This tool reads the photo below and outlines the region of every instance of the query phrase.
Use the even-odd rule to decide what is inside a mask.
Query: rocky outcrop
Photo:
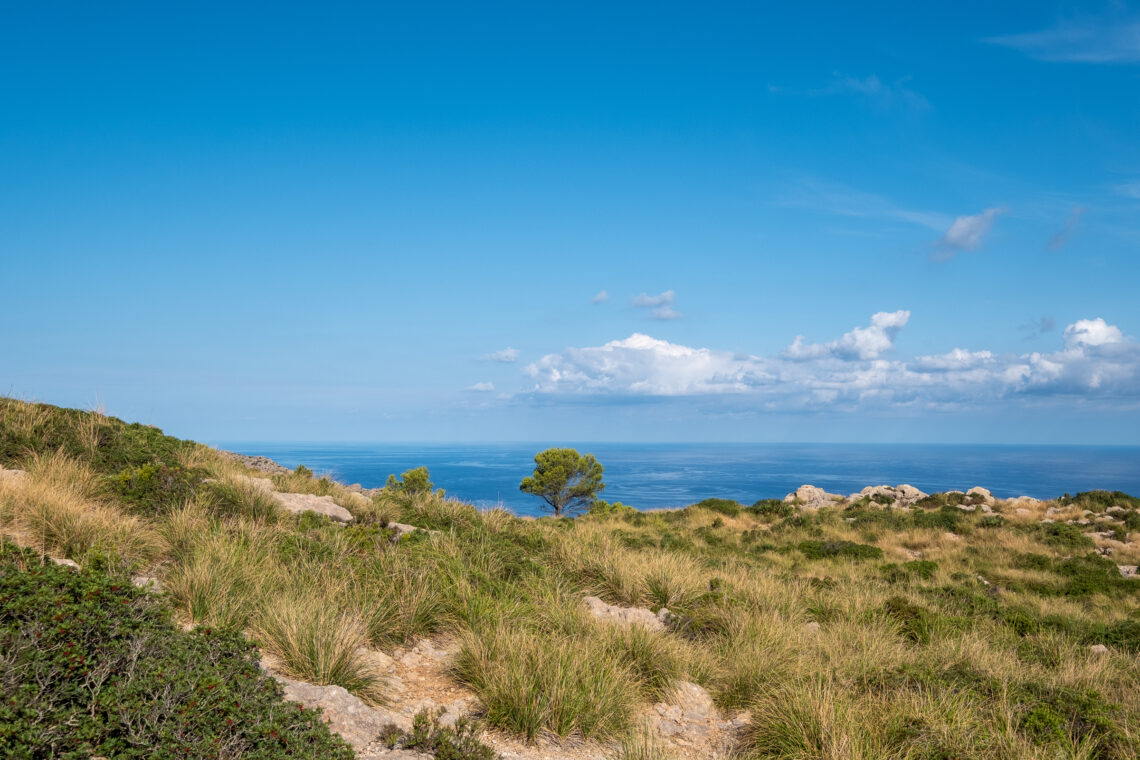
[[[992,494],[989,490],[979,486],[976,486],[969,489],[966,493],[966,495],[978,498],[986,505],[993,506],[996,501]]]
[[[374,742],[383,728],[390,724],[405,730],[411,730],[411,720],[406,716],[376,707],[370,707],[342,687],[333,685],[322,686],[294,680],[274,674],[274,678],[283,685],[285,698],[311,708],[320,709],[324,722],[357,750],[363,750]]]
[[[587,609],[594,617],[623,625],[642,625],[653,631],[663,631],[667,628],[664,621],[668,616],[668,610],[663,609],[662,614],[654,614],[650,609],[630,607],[622,607],[608,604],[596,597],[587,596],[583,601]]]
[[[831,494],[816,486],[805,484],[785,496],[784,502],[794,504],[802,509],[812,510],[834,505],[844,500],[840,494]]]
[[[863,499],[869,499],[871,503],[883,506],[898,507],[902,508],[909,507],[919,500],[928,496],[924,492],[908,484],[901,484],[897,486],[882,485],[865,487],[861,492],[851,494],[848,498],[848,502],[854,503]]]
[[[272,496],[283,509],[295,514],[311,511],[324,515],[337,522],[346,523],[353,522],[354,518],[351,512],[336,503],[331,496],[320,496],[309,494],[285,492],[277,491],[272,480],[265,478],[238,475],[235,480],[246,487],[260,490]]]
[[[1137,574],[1138,566],[1134,565],[1117,565],[1118,569],[1123,578],[1138,578]]]
[[[307,511],[312,511],[326,516],[335,521],[343,523],[350,523],[355,519],[347,509],[337,504],[330,496],[318,496],[310,494],[305,494],[281,492],[273,492],[273,496],[283,508],[292,513],[301,513]]]
[[[290,469],[264,456],[251,456],[223,450],[219,450],[219,453],[231,459],[248,468],[272,474],[283,474],[291,472]]]

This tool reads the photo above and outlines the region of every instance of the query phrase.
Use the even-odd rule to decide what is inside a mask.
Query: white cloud
[[[993,353],[987,350],[973,352],[960,348],[956,348],[951,351],[941,355],[923,356],[916,357],[909,366],[919,372],[934,372],[959,371],[973,369],[993,362],[995,358]]]
[[[493,392],[495,389],[493,382],[479,382],[471,386],[469,390],[476,392]]]
[[[512,363],[516,361],[521,353],[519,349],[509,347],[481,356],[483,360],[493,361],[503,363]]]
[[[1124,336],[1118,327],[1108,324],[1101,318],[1095,319],[1081,319],[1065,328],[1063,336],[1065,346],[1070,349],[1082,346],[1100,346],[1113,343],[1121,343]]]
[[[1005,207],[991,207],[979,214],[967,216],[959,216],[950,226],[939,241],[938,245],[946,258],[952,257],[956,251],[963,250],[970,251],[975,250],[982,244],[984,236],[989,232],[998,216],[1006,212]]]
[[[592,304],[600,304],[609,301],[610,297],[609,293],[603,289],[596,294],[590,299]]]
[[[635,307],[644,308],[650,308],[670,305],[674,303],[676,294],[674,290],[668,290],[656,295],[652,296],[645,293],[639,295],[632,299],[632,303]]]
[[[876,358],[893,347],[894,336],[907,324],[911,312],[904,310],[893,312],[880,312],[872,315],[870,327],[857,327],[837,339],[825,344],[805,344],[802,336],[796,336],[792,344],[785,349],[782,355],[786,358],[797,361],[810,360],[830,356],[846,360],[864,360]]]
[[[1140,22],[1119,19],[1101,18],[1080,20],[1065,20],[1048,29],[1031,32],[993,37],[985,40],[992,44],[1012,48],[1039,60],[1058,62],[1106,63],[1140,63]]]
[[[681,319],[684,315],[669,305],[666,305],[653,309],[650,316],[654,319],[661,321],[668,321]]]
[[[826,408],[849,409],[870,406],[918,406],[950,408],[1055,396],[1074,396],[1110,400],[1125,397],[1140,401],[1140,345],[1101,318],[1078,320],[1065,329],[1060,350],[1019,355],[957,348],[943,354],[922,356],[907,360],[882,358],[898,330],[909,321],[909,311],[876,313],[868,327],[857,327],[834,341],[806,345],[800,337],[779,356],[766,357],[681,345],[638,334],[595,347],[573,348],[544,356],[524,369],[533,382],[530,393],[540,396],[648,397],[729,396],[752,408],[794,410]]]

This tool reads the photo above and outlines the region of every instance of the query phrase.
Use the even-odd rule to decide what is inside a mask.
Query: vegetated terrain
[[[369,703],[383,703],[388,686],[362,652],[389,650],[423,637],[451,637],[459,643],[451,677],[477,694],[484,724],[526,739],[551,735],[597,738],[627,757],[665,756],[637,741],[646,709],[681,679],[706,687],[722,710],[745,716],[735,748],[745,758],[1136,758],[1140,753],[1140,580],[1123,577],[1117,566],[1140,564],[1140,501],[1122,493],[1090,492],[1024,508],[998,502],[992,514],[964,510],[960,495],[935,495],[906,511],[869,501],[810,512],[770,499],[748,506],[714,498],[683,510],[642,512],[603,503],[577,519],[525,519],[448,500],[417,475],[367,497],[304,471],[272,476],[279,490],[328,495],[356,518],[346,527],[313,513],[286,514],[248,477],[255,474],[217,451],[99,415],[0,398],[0,467],[27,471],[23,478],[0,477],[0,531],[28,550],[6,545],[0,558],[0,710],[0,753],[20,757],[128,757],[147,741],[176,757],[335,757],[350,751],[258,674],[242,633],[298,680],[343,686]],[[666,631],[616,626],[590,616],[581,602],[589,594],[618,605],[671,610]],[[141,572],[162,580],[163,595],[142,595],[126,579]],[[274,731],[286,738],[243,755],[227,749]],[[81,573],[41,563],[40,552],[79,562]],[[216,709],[200,689],[212,683],[226,696]],[[395,521],[421,528],[393,542]],[[74,715],[68,724],[44,716]]]

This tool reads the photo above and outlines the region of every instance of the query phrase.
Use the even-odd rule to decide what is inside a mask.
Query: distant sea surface
[[[567,444],[595,455],[605,468],[605,499],[644,509],[679,507],[710,497],[729,498],[748,504],[762,498],[780,498],[805,482],[845,495],[869,485],[909,483],[928,493],[981,485],[1000,498],[1027,495],[1044,499],[1091,489],[1119,490],[1140,496],[1140,447],[964,445],[748,444]],[[222,447],[245,454],[267,456],[290,468],[301,464],[346,483],[359,483],[365,487],[382,487],[388,475],[423,465],[429,468],[433,482],[450,495],[482,507],[501,505],[523,516],[542,514],[540,500],[518,491],[519,482],[533,471],[533,454],[545,447],[538,444],[339,444],[229,443]]]

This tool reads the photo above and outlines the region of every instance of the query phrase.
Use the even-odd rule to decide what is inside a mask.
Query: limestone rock
[[[277,675],[273,676],[283,685],[285,698],[308,707],[321,710],[324,721],[336,732],[357,750],[362,750],[374,741],[383,727],[392,723],[404,730],[411,730],[411,721],[408,717],[380,708],[372,708],[340,686],[321,686],[293,680]]]
[[[1136,578],[1137,574],[1138,566],[1132,565],[1117,565],[1118,569],[1122,576],[1126,578]]]
[[[623,625],[642,625],[653,631],[665,631],[665,624],[652,611],[644,608],[624,607],[608,604],[596,597],[588,596],[583,599],[586,608],[594,617]]]
[[[346,509],[335,503],[331,496],[319,496],[308,494],[273,492],[273,496],[283,508],[292,513],[297,514],[307,511],[311,511],[327,516],[333,520],[344,523],[351,523],[354,519],[353,515]]]
[[[1020,512],[1021,509],[1025,509],[1034,508],[1041,504],[1041,501],[1032,497],[1022,495],[1008,500],[1005,502],[1009,505],[1015,508]]]
[[[966,492],[967,496],[980,496],[986,504],[993,505],[996,501],[992,494],[989,490],[979,486],[976,486],[971,488]]]
[[[163,588],[161,581],[151,576],[137,575],[131,578],[132,583],[136,586],[156,593],[161,592]]]
[[[820,632],[821,628],[819,623],[815,621],[811,621],[806,623],[804,627],[805,631],[811,634],[816,634]]]
[[[1108,654],[1109,650],[1107,646],[1102,644],[1097,644],[1089,646],[1089,653],[1096,655],[1101,655]]]
[[[291,472],[288,468],[264,456],[254,456],[239,454],[239,453],[220,450],[219,453],[249,468],[273,474],[283,474]]]
[[[71,559],[65,558],[60,558],[52,557],[51,559],[54,564],[71,568],[76,570],[80,570],[80,565]]]
[[[832,505],[843,499],[842,495],[827,493],[821,488],[811,485],[805,484],[785,496],[784,502],[797,504],[799,508],[812,510]]]
[[[687,681],[678,681],[673,688],[668,699],[669,704],[679,707],[687,721],[701,721],[718,718],[715,705],[709,692],[697,684]]]
[[[416,526],[394,522],[389,522],[386,527],[395,531],[391,541],[396,542],[405,535],[418,530]]]
[[[1118,505],[1114,505],[1107,508],[1106,513],[1111,514],[1115,514],[1124,513],[1128,511],[1123,507]]]
[[[0,466],[0,481],[5,481],[12,484],[20,484],[26,481],[27,474],[25,471],[17,469],[5,469]]]

